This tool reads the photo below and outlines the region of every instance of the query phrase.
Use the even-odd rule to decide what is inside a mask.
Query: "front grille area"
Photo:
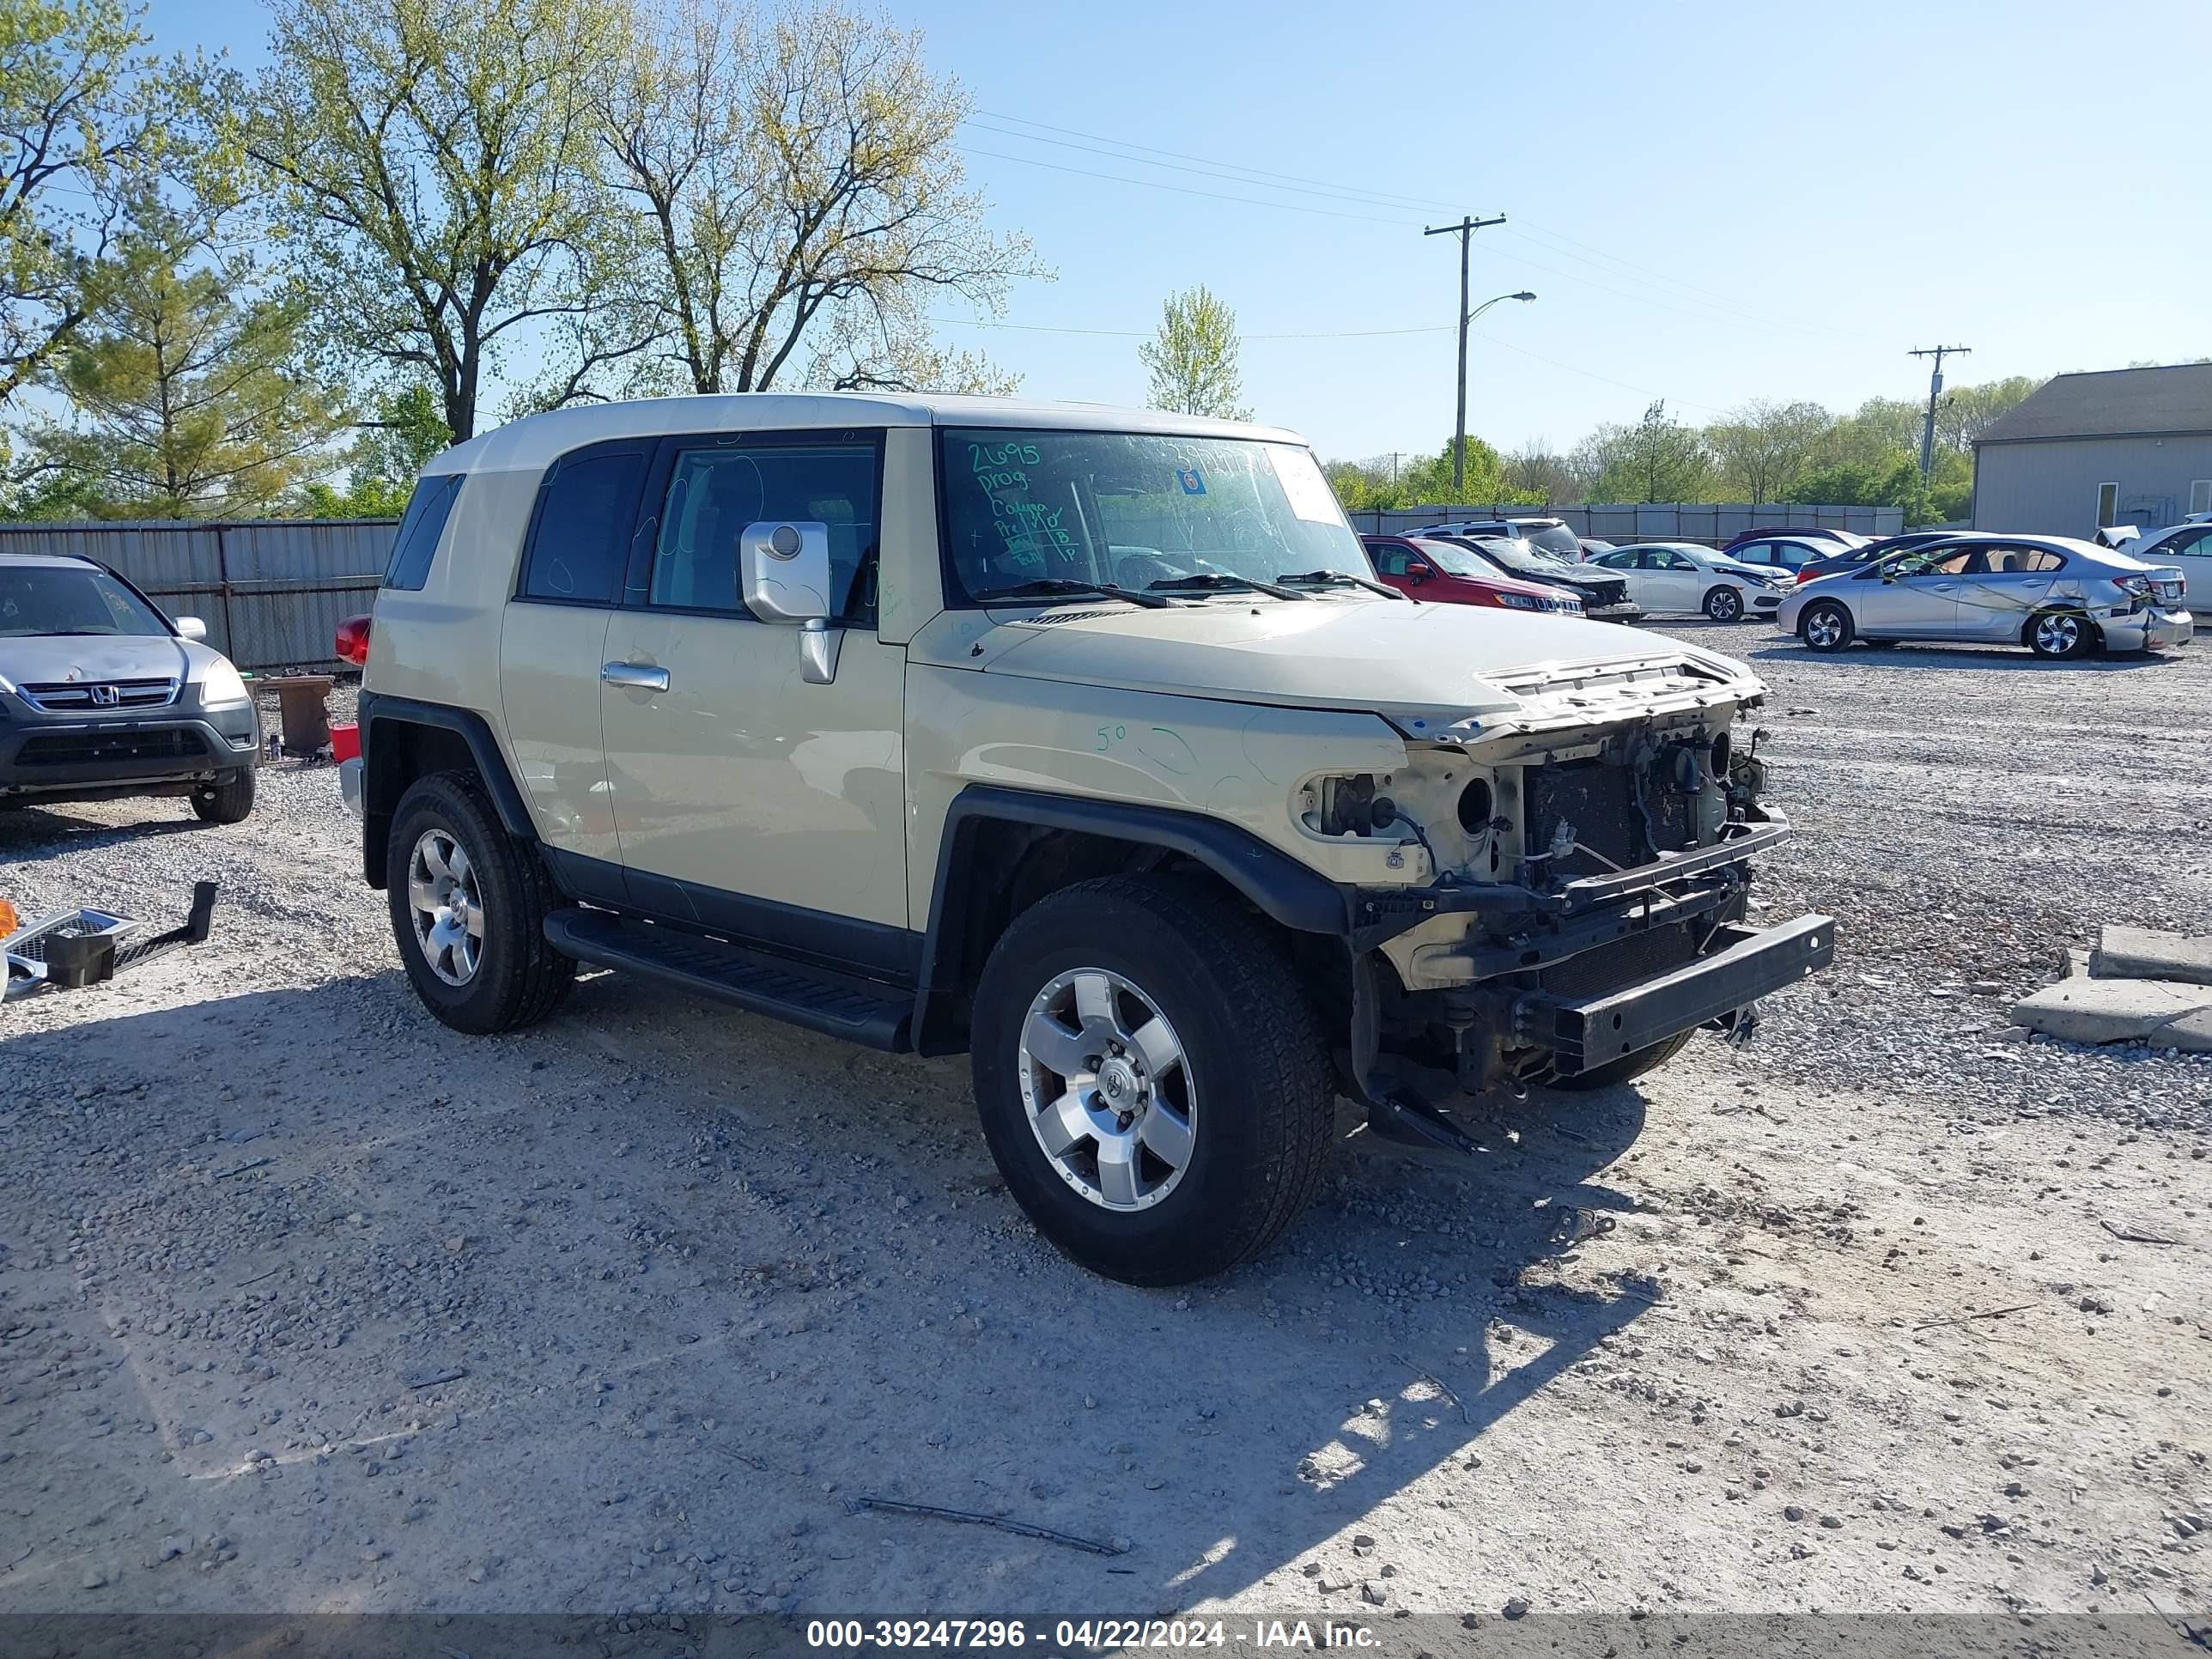
[[[18,766],[67,766],[167,760],[188,761],[203,757],[209,752],[200,734],[188,729],[170,728],[147,731],[82,732],[33,735],[24,741],[16,756]]]
[[[1695,957],[1695,945],[1689,924],[1680,924],[1632,934],[1618,941],[1581,952],[1539,970],[1540,988],[1553,996],[1571,1000],[1601,995],[1687,964]]]
[[[1649,863],[1663,853],[1695,846],[1694,797],[1656,787],[1647,789],[1645,802],[1658,842],[1654,846],[1637,804],[1633,775],[1627,767],[1590,759],[1533,768],[1528,776],[1528,850],[1533,854],[1547,853],[1560,822],[1571,825],[1575,842],[1601,856],[1578,850],[1545,866],[1553,877],[1569,879]]]
[[[1584,586],[1590,597],[1588,602],[1592,607],[1609,606],[1621,603],[1626,597],[1626,584],[1622,579],[1588,581]]]
[[[140,708],[166,707],[175,701],[180,683],[173,678],[138,678],[112,681],[81,681],[22,684],[17,689],[26,700],[40,709],[56,712],[85,711],[98,708]]]

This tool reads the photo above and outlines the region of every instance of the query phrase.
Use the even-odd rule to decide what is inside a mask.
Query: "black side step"
[[[543,927],[547,939],[556,950],[581,962],[623,970],[823,1033],[891,1053],[910,1051],[913,996],[878,982],[792,961],[673,927],[625,919],[608,912],[572,907],[549,914]]]

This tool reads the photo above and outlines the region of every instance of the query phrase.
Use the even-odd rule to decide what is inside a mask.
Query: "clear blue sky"
[[[1510,221],[1476,236],[1473,298],[1531,288],[1540,300],[1492,308],[1470,348],[1470,428],[1505,448],[1539,434],[1565,448],[1600,421],[1633,421],[1654,395],[1693,422],[1754,398],[1812,398],[1845,410],[1869,395],[1924,396],[1927,368],[1907,348],[1961,342],[1975,349],[1946,370],[1953,382],[2212,355],[2212,195],[2201,70],[2212,52],[2212,9],[2201,0],[1900,3],[1481,6],[1431,0],[1360,7],[1249,0],[1122,0],[1112,6],[897,0],[887,15],[924,27],[932,65],[962,78],[978,107],[964,140],[997,226],[1025,231],[1057,280],[1019,286],[1001,327],[943,331],[1022,374],[1024,394],[1139,404],[1146,383],[1135,354],[1169,290],[1202,281],[1233,305],[1246,335],[1340,334],[1352,337],[1247,339],[1243,359],[1247,398],[1262,418],[1300,428],[1329,458],[1439,449],[1451,429],[1456,239],[1420,234],[1464,210]],[[226,47],[247,65],[261,58],[262,15],[252,0],[153,0],[149,21],[162,47]],[[1255,169],[1328,187],[1265,188]]]

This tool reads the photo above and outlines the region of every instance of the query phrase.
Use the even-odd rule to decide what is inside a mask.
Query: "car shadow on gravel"
[[[212,1417],[192,1366],[270,1367],[251,1404],[313,1424],[431,1420],[407,1468],[438,1495],[440,1527],[398,1529],[392,1581],[446,1585],[458,1542],[500,1557],[503,1605],[744,1607],[1024,1606],[1180,1605],[1255,1590],[1312,1607],[1318,1586],[1288,1570],[1327,1558],[1329,1583],[1379,1574],[1415,1483],[1506,1531],[1528,1525],[1512,1417],[1662,1297],[1659,1286],[1606,1267],[1608,1222],[1631,1203],[1597,1178],[1642,1133],[1644,1102],[1634,1087],[1533,1100],[1468,1126],[1486,1151],[1462,1163],[1349,1141],[1311,1211],[1261,1261],[1206,1284],[1149,1292],[1090,1277],[1042,1244],[1004,1192],[975,1127],[963,1064],[884,1056],[606,976],[586,981],[555,1020],[502,1039],[466,1039],[433,1024],[390,972],[100,1017],[112,992],[52,994],[81,1011],[72,1025],[0,1036],[0,1076],[70,1079],[12,1117],[30,1244],[82,1249],[99,1310],[81,1331],[118,1358],[185,1475],[234,1467],[239,1446],[285,1432]],[[268,1605],[307,1601],[358,1571],[364,1499],[311,1461],[300,1472],[331,1498],[329,1525],[295,1543],[242,1484],[213,1522],[252,1544],[269,1524]],[[862,1494],[940,1506],[1131,1545],[1119,1556],[854,1506]],[[641,1582],[669,1534],[730,1564],[686,1589]],[[76,1246],[75,1211],[91,1202],[111,1218]],[[1379,1554],[1346,1547],[1355,1528],[1386,1534]]]
[[[64,806],[47,807],[30,806],[0,809],[0,862],[33,852],[85,851],[131,843],[149,837],[210,829],[194,815],[186,799],[150,800],[141,804],[149,810],[174,807],[182,816],[172,817],[149,817],[122,824],[76,815]]]
[[[1737,654],[1754,660],[1783,658],[1810,668],[1847,668],[1852,665],[1923,664],[1942,667],[2030,670],[2039,672],[2109,673],[2172,666],[2178,660],[2173,652],[2152,652],[2092,656],[2064,661],[2040,659],[2025,647],[1975,647],[1932,642],[1857,647],[1829,654],[1812,652],[1792,641],[1771,643]]]

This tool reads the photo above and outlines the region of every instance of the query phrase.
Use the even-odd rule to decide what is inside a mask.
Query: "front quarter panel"
[[[1291,806],[1298,783],[1314,773],[1388,773],[1406,763],[1407,747],[1388,724],[1372,714],[1278,708],[1117,690],[912,663],[908,667],[907,788],[913,830],[908,863],[910,915],[928,915],[944,827],[952,800],[972,782],[1071,798],[1145,804],[1204,814],[1237,824],[1338,883],[1404,882],[1415,875],[1393,842],[1318,840],[1296,824]]]

